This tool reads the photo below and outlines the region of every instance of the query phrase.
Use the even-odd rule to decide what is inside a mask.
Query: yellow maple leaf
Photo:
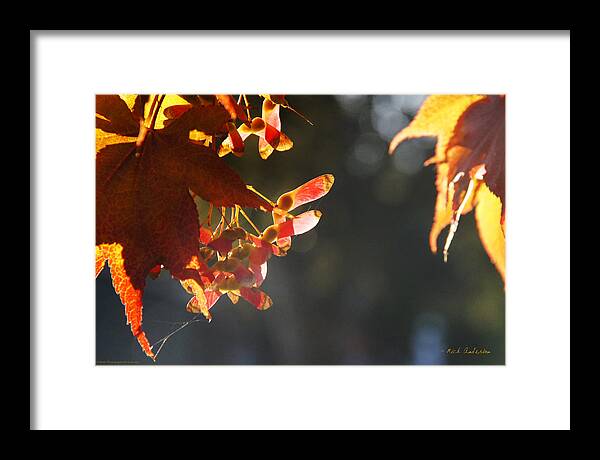
[[[436,184],[437,194],[433,222],[430,234],[430,246],[433,253],[437,252],[437,240],[441,231],[450,224],[450,228],[444,248],[444,256],[446,260],[451,241],[458,227],[460,216],[475,209],[475,217],[481,241],[491,260],[504,280],[505,276],[505,95],[434,95],[428,97],[411,123],[393,138],[388,149],[391,155],[398,145],[405,140],[422,137],[437,137],[437,142],[434,154],[424,165],[436,164]]]

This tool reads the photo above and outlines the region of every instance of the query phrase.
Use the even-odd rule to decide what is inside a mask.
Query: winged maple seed
[[[203,313],[209,318],[208,311],[224,292],[236,300],[241,296],[261,309],[271,307],[272,300],[258,289],[266,275],[266,261],[271,254],[282,255],[286,252],[259,236],[251,235],[239,225],[239,215],[247,216],[242,208],[252,208],[267,212],[275,210],[277,205],[246,185],[240,176],[217,155],[217,144],[228,132],[227,125],[237,119],[248,122],[249,117],[231,96],[185,96],[101,95],[96,97],[96,213],[96,277],[108,261],[114,287],[124,306],[128,323],[144,352],[154,360],[155,354],[142,327],[142,298],[147,276],[156,277],[164,267],[194,296],[188,304],[188,310]],[[204,200],[222,211],[231,208],[233,219],[228,222],[224,215],[215,229],[200,223],[194,198]],[[284,230],[286,237],[306,231],[310,225],[294,226],[295,217],[288,215],[292,228]],[[197,142],[190,133],[202,133],[203,142]],[[209,263],[216,253],[217,261],[209,267]],[[297,217],[303,223],[306,218]]]
[[[394,137],[389,146],[390,155],[400,143],[408,139],[422,137],[438,137],[434,156],[426,161],[425,165],[435,164],[437,196],[433,223],[430,233],[430,246],[433,253],[437,252],[437,240],[441,230],[450,225],[444,248],[444,257],[446,261],[451,241],[458,228],[460,217],[474,209],[480,239],[491,260],[504,280],[505,276],[505,95],[434,95],[427,98],[411,123]]]
[[[239,157],[243,156],[245,149],[245,140],[254,133],[259,139],[258,143],[259,153],[262,159],[267,159],[275,150],[280,151],[287,151],[293,147],[293,141],[281,131],[280,107],[286,108],[297,114],[312,125],[309,120],[290,106],[286,99],[282,96],[262,95],[264,98],[262,106],[262,116],[251,119],[248,115],[245,120],[241,117],[237,117],[243,122],[237,129],[234,123],[227,124],[228,135],[221,145],[219,152],[219,156],[224,156],[232,152]]]
[[[210,320],[210,308],[223,294],[227,294],[235,304],[240,296],[260,310],[266,310],[272,306],[271,298],[259,289],[267,274],[267,262],[273,254],[278,257],[285,256],[291,247],[291,237],[308,232],[317,225],[322,215],[320,211],[313,210],[294,216],[289,211],[325,196],[332,187],[335,178],[330,174],[325,174],[309,181],[292,191],[283,194],[276,203],[270,202],[275,223],[260,231],[244,211],[238,207],[231,209],[231,220],[226,220],[227,210],[221,209],[221,219],[214,232],[208,223],[201,226],[199,237],[201,248],[202,264],[199,273],[205,287],[203,295],[208,301],[206,305],[195,294],[188,303],[187,310],[193,313],[201,313]],[[250,225],[256,234],[241,228],[242,216]],[[210,221],[211,209],[206,221]],[[188,284],[181,282],[186,288]]]

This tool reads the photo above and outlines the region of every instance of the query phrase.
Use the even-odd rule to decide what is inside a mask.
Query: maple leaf
[[[165,108],[164,113],[167,118],[164,122],[164,134],[182,134],[185,138],[192,129],[212,134],[226,132],[226,124],[230,119],[230,114],[226,109],[219,105],[206,106],[189,104],[187,105],[176,105]]]
[[[170,114],[178,117],[161,129],[155,130],[145,124],[143,116],[143,98],[135,97],[131,106],[120,96],[97,96],[96,213],[96,275],[101,271],[105,261],[109,262],[114,287],[125,307],[128,324],[146,354],[150,357],[154,356],[142,327],[142,297],[147,275],[155,272],[157,265],[169,270],[172,276],[187,283],[201,308],[206,308],[207,302],[200,273],[204,267],[199,254],[198,236],[200,232],[197,210],[190,192],[215,205],[228,207],[239,206],[272,211],[272,205],[248,189],[240,176],[210,149],[189,142],[187,131],[194,128],[208,133],[223,129],[230,117],[229,112],[220,105],[204,106],[192,106],[184,110],[173,109]]]
[[[440,233],[446,226],[451,225],[444,249],[444,258],[446,259],[451,241],[458,227],[460,217],[474,209],[479,235],[486,252],[504,280],[505,272],[505,97],[501,95],[434,95],[428,97],[411,123],[392,139],[389,148],[390,155],[400,143],[408,139],[422,137],[438,137],[434,156],[426,161],[425,165],[436,164],[436,181],[437,195],[433,223],[430,233],[430,246],[433,253],[437,252],[437,240]]]

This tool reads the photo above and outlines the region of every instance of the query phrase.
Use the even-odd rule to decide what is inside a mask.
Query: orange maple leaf
[[[430,246],[433,253],[437,252],[437,240],[440,233],[446,226],[451,225],[444,249],[444,256],[446,260],[452,239],[458,227],[460,216],[475,209],[475,217],[481,241],[491,260],[504,280],[505,276],[505,95],[434,95],[427,98],[412,122],[392,139],[389,148],[390,155],[401,142],[408,139],[422,137],[438,137],[434,156],[427,160],[425,165],[436,164],[437,169],[436,180],[437,196],[433,223],[430,234]]]
[[[150,358],[155,356],[142,328],[142,297],[147,275],[161,265],[176,278],[185,282],[196,296],[201,310],[206,304],[200,272],[203,263],[199,255],[198,237],[200,228],[197,211],[190,191],[216,206],[259,208],[269,212],[273,208],[271,204],[248,189],[240,176],[210,149],[189,142],[187,133],[191,128],[207,132],[225,129],[225,124],[230,118],[229,112],[220,105],[196,106],[172,110],[171,114],[178,117],[157,131],[146,125],[143,116],[143,101],[137,96],[131,106],[120,96],[97,96],[96,211],[96,277],[103,268],[105,261],[109,262],[114,287],[125,307],[128,324],[143,350]]]

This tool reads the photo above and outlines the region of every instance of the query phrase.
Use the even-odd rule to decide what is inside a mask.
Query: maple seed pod
[[[278,234],[278,230],[276,226],[274,225],[270,225],[272,226],[267,227],[263,233],[262,234],[261,238],[262,240],[267,242],[272,243],[277,239]]]
[[[265,123],[264,120],[259,117],[256,117],[252,120],[251,125],[251,130],[255,133],[262,131],[265,127]]]
[[[288,211],[293,208],[294,203],[294,199],[291,193],[288,192],[280,196],[277,202],[277,208],[278,208],[283,211]]]

